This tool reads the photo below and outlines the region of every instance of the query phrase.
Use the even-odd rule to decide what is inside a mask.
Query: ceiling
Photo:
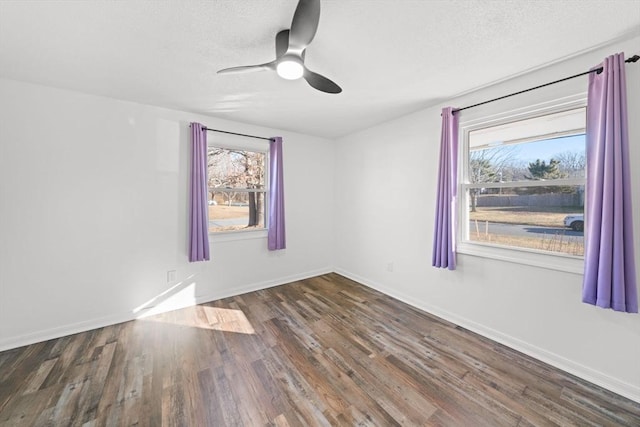
[[[615,40],[640,34],[640,0],[323,0],[318,32],[306,55],[307,67],[332,79],[344,89],[340,95],[319,93],[302,80],[285,81],[272,72],[217,76],[216,71],[226,67],[262,63],[274,59],[274,38],[278,31],[289,27],[298,0],[232,0],[24,1],[0,0],[0,77],[46,85],[330,138],[342,136],[429,106],[436,105],[452,97]]]

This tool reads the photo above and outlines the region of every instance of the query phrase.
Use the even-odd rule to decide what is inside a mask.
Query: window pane
[[[265,189],[265,172],[266,154],[261,152],[229,149],[213,147],[208,147],[208,186],[211,188],[238,188],[261,189]]]
[[[585,144],[585,108],[581,108],[470,131],[468,137],[468,183],[508,182],[573,178],[584,178],[586,161]]]
[[[236,192],[225,191],[221,192],[213,192],[213,198],[209,203],[209,231],[214,232],[265,228],[264,222],[265,198],[264,193],[254,192]]]
[[[586,162],[585,147],[585,135],[581,134],[568,137],[533,141],[523,143],[474,149],[469,151],[469,183],[479,183],[550,180],[572,178],[584,178]]]
[[[208,147],[208,154],[209,220],[209,232],[215,232],[265,228],[265,215],[264,217],[266,195],[265,176],[266,153],[262,152],[214,147]]]
[[[491,189],[471,189],[467,191],[467,197],[469,209],[468,240],[504,246],[533,249],[580,256],[584,255],[584,186],[552,186]]]

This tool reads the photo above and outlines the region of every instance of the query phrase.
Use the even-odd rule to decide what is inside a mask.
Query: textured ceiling
[[[344,89],[341,95],[319,93],[302,81],[284,81],[271,71],[236,75],[215,75],[220,68],[268,62],[274,58],[274,36],[279,30],[289,28],[297,0],[234,0],[22,1],[0,0],[0,77],[36,83],[326,137],[341,136],[423,108],[465,92],[614,40],[640,33],[640,0],[423,0],[323,0],[319,29],[306,55],[306,66],[336,81]]]

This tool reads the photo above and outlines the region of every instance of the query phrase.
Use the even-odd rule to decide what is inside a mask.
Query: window
[[[267,199],[267,151],[251,150],[240,148],[227,148],[209,145],[208,150],[208,176],[209,232],[228,232],[254,230],[264,230]]]
[[[586,158],[585,137],[586,110],[583,103],[578,109],[575,105],[520,116],[516,119],[505,118],[462,126],[461,174],[459,194],[459,239],[460,252],[474,253],[474,247],[484,254],[500,255],[504,258],[528,258],[534,253],[580,259],[584,253],[584,211]],[[503,252],[494,252],[494,248]]]

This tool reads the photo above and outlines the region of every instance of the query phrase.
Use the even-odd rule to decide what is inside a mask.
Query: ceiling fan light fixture
[[[289,80],[294,80],[298,79],[302,77],[304,73],[304,68],[300,60],[296,58],[291,57],[289,58],[285,58],[278,63],[276,70],[278,75],[283,78]]]
[[[281,30],[275,36],[275,60],[262,64],[232,67],[219,70],[217,74],[227,74],[254,71],[276,71],[281,78],[289,80],[303,79],[313,88],[326,94],[337,94],[342,92],[342,88],[326,77],[312,71],[305,66],[305,54],[317,31],[320,17],[321,0],[299,0],[296,7],[290,29]]]

